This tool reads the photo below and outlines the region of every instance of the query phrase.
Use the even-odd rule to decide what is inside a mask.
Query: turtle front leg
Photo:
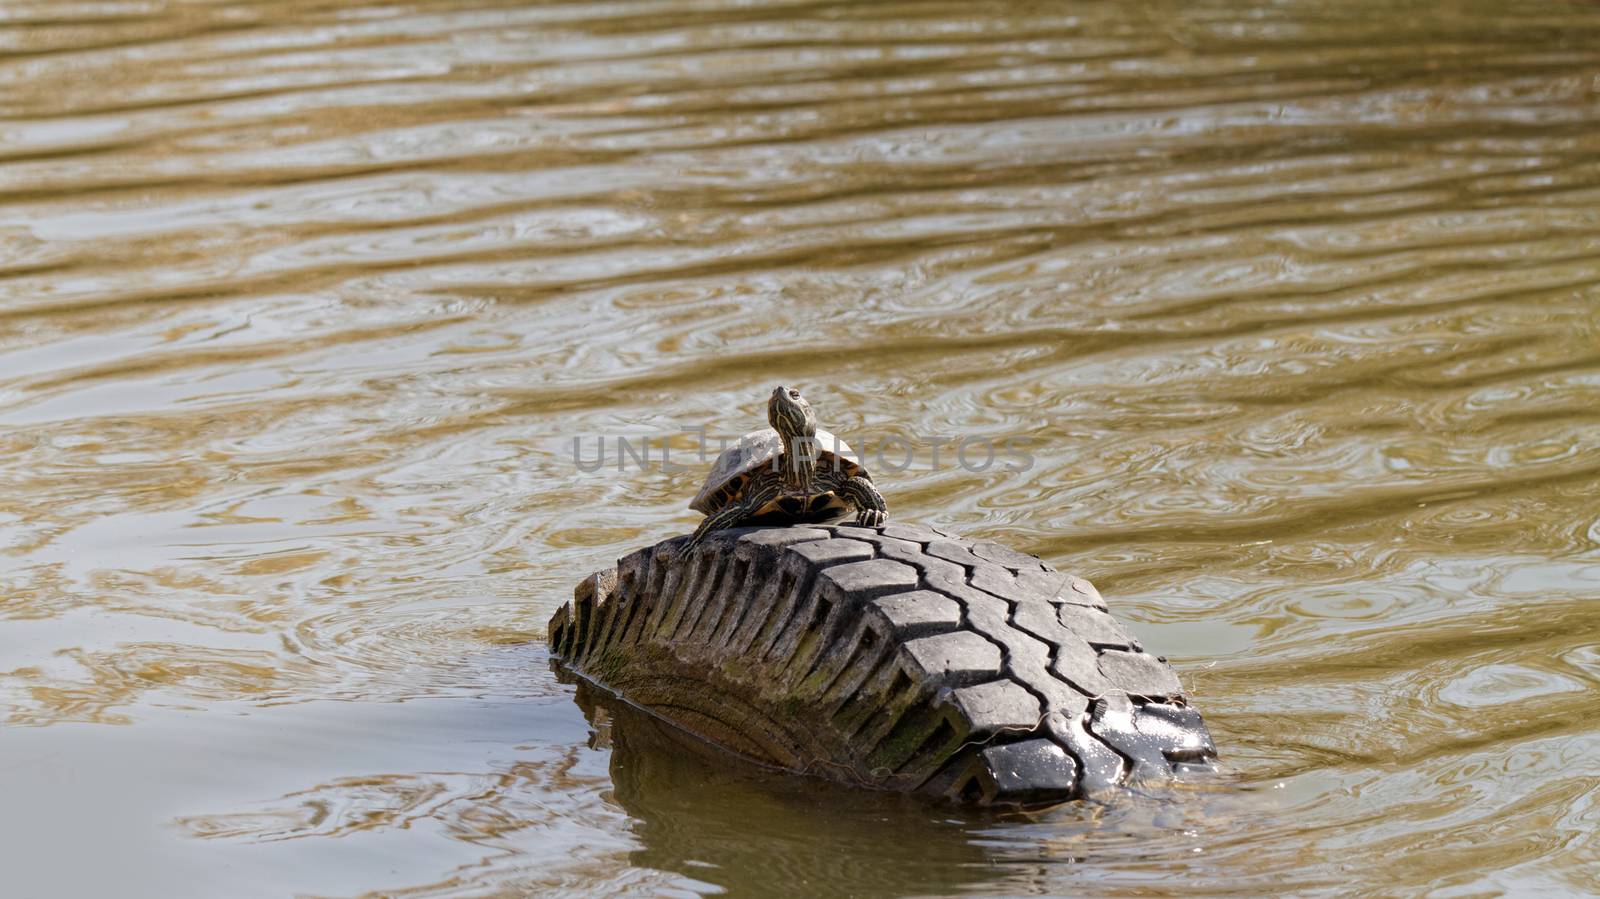
[[[735,502],[723,507],[704,519],[690,537],[679,549],[676,554],[677,561],[686,558],[708,533],[712,531],[735,526],[750,515],[751,510],[747,504],[742,502]]]
[[[743,500],[730,503],[705,518],[676,554],[678,560],[685,558],[710,531],[736,526],[749,518],[779,494],[780,487],[775,477],[758,478],[749,485],[747,494]]]
[[[887,520],[887,508],[885,500],[868,479],[858,476],[842,479],[834,489],[840,495],[855,505],[859,509],[856,521],[859,526],[868,527],[879,527]]]

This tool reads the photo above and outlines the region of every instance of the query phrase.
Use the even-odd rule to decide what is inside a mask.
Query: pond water
[[[218,2],[10,0],[0,6],[0,829],[7,896],[897,895],[1578,895],[1600,893],[1600,35],[1593,3],[883,2]],[[1169,656],[1224,753],[1224,783],[1197,796],[983,817],[754,773],[665,744],[643,723],[557,680],[542,644],[544,623],[581,577],[634,548],[692,528],[698,440],[756,428],[774,383],[803,387],[828,427],[866,451],[895,517],[1003,541],[1093,580],[1151,651]],[[982,464],[984,444],[1024,446],[1028,465]]]

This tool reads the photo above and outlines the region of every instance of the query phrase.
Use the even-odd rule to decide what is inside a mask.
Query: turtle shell
[[[689,505],[689,509],[710,515],[738,493],[724,495],[724,487],[766,465],[770,466],[783,452],[782,438],[775,429],[767,428],[745,434],[737,443],[720,454],[704,484]],[[843,440],[819,428],[815,434],[819,469],[836,465],[848,476],[867,475],[865,468],[851,458],[855,453]]]

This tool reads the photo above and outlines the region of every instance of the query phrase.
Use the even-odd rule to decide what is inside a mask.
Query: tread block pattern
[[[872,604],[893,635],[903,639],[924,634],[954,630],[960,625],[961,609],[953,600],[933,590],[915,590],[875,599]]]
[[[1217,751],[1200,715],[1184,701],[1175,671],[1143,649],[1112,615],[1093,585],[1012,548],[896,521],[876,528],[835,525],[734,528],[711,533],[683,560],[676,555],[685,538],[674,538],[619,558],[616,568],[586,576],[549,622],[548,641],[561,665],[703,738],[762,762],[854,784],[989,805],[1033,805],[1106,794],[1132,784],[1211,771]]]
[[[988,746],[979,755],[979,764],[970,765],[965,777],[958,780],[953,790],[953,798],[965,798],[991,805],[1000,802],[1014,804],[1031,804],[1072,790],[1078,775],[1078,767],[1074,759],[1058,744],[1048,738],[1037,738],[1021,742]]]
[[[999,649],[979,635],[966,631],[956,631],[951,633],[910,641],[901,648],[902,669],[914,677],[926,683],[937,686],[974,681],[1000,675],[1003,670],[1003,656]]]
[[[1028,733],[1037,728],[1042,718],[1041,704],[1034,694],[1011,680],[999,680],[955,690],[951,693],[948,703],[965,724],[969,737],[988,736],[1005,731]]]

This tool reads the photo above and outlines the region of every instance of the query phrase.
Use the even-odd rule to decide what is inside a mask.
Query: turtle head
[[[817,420],[811,406],[797,390],[780,385],[773,391],[768,404],[768,423],[778,432],[785,446],[781,460],[786,484],[792,488],[808,490],[816,467],[817,448],[815,439]]]
[[[787,442],[796,437],[814,437],[817,427],[816,417],[811,407],[798,390],[780,385],[773,392],[768,404],[768,422]]]

